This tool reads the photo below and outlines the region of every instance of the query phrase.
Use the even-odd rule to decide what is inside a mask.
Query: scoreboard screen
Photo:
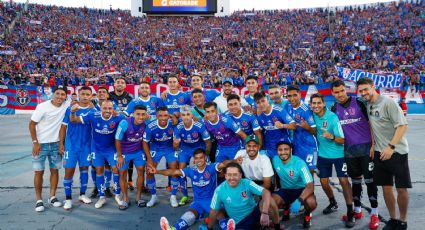
[[[213,14],[217,12],[217,0],[143,0],[143,12],[149,14]]]

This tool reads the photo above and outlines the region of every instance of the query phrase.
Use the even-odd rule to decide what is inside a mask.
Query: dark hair
[[[98,88],[98,92],[100,89],[105,89],[109,94],[109,90],[104,86],[99,86]]]
[[[135,105],[134,111],[139,110],[143,110],[147,111],[147,107],[144,105],[137,105],[136,107]]]
[[[254,95],[254,101],[256,102],[260,100],[261,100],[261,99],[266,97],[266,95],[264,91],[259,91],[261,92],[256,92]]]
[[[206,154],[205,150],[201,148],[197,148],[193,153],[193,157],[194,156],[198,154]]]
[[[339,79],[337,80],[332,82],[330,87],[331,89],[332,90],[337,87],[344,86],[344,87],[346,86],[344,82],[345,81],[343,81]]]
[[[203,81],[203,77],[201,75],[197,74],[193,74],[192,77],[193,80],[193,77],[198,77],[202,79]]]
[[[290,142],[284,141],[279,141],[276,145],[276,149],[281,145],[286,145],[289,146],[292,150],[293,146]]]
[[[161,106],[156,108],[156,112],[163,111],[167,111],[168,113],[168,110],[166,106]]]
[[[91,88],[87,86],[84,86],[80,88],[79,91],[80,92],[84,90],[88,90],[88,91],[92,92],[92,89]]]
[[[62,86],[58,86],[53,92],[54,93],[59,90],[63,90],[61,91],[65,92],[66,96],[68,93],[66,88]]]
[[[319,98],[323,101],[321,102],[326,102],[324,100],[324,96],[323,95],[319,93],[314,93],[316,94],[311,95],[310,99],[310,103],[312,103],[313,99],[315,98]]]
[[[257,82],[258,82],[258,78],[255,76],[253,75],[251,75],[247,77],[245,81],[246,82],[249,80],[253,79],[254,80]]]
[[[236,99],[236,100],[240,101],[240,99],[239,95],[235,94],[231,93],[233,94],[230,94],[227,98],[227,103],[232,100]]]
[[[125,77],[124,76],[120,76],[116,78],[114,82],[116,82],[116,81],[121,79],[122,80],[126,83],[127,83]]]
[[[281,89],[280,86],[273,84],[274,85],[270,85],[268,88],[269,90],[272,89],[276,88],[277,89]]]
[[[167,78],[167,82],[168,84],[168,80],[171,78],[175,78],[178,82],[179,79],[177,75],[173,74],[172,74],[168,76]]]
[[[209,108],[213,106],[214,106],[215,109],[217,109],[217,104],[214,102],[207,102],[206,104],[205,102],[204,109],[205,109]]]
[[[227,169],[230,168],[237,168],[242,175],[243,175],[243,171],[241,167],[238,163],[234,162],[231,162],[227,164],[224,169],[224,173],[227,173]]]
[[[375,85],[374,84],[374,83],[372,79],[367,77],[363,77],[365,78],[361,78],[356,82],[356,86],[367,84],[371,86]]]
[[[203,94],[203,91],[200,89],[193,89],[191,93],[192,97],[194,95],[192,94],[199,93]]]
[[[150,83],[146,81],[143,81],[139,84],[141,85],[146,84],[150,86]]]
[[[75,92],[70,95],[74,96],[77,96],[77,94]]]
[[[296,92],[300,92],[300,90],[299,86],[295,85],[289,85],[286,90],[287,92],[290,91],[295,90]]]

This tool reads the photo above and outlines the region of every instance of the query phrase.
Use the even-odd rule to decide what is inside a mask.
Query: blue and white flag
[[[376,87],[379,88],[383,87],[386,88],[399,88],[401,85],[403,78],[402,74],[396,74],[398,73],[390,74],[377,74],[368,72],[361,70],[354,70],[349,68],[339,67],[335,66],[336,69],[340,78],[344,80],[356,82],[361,78],[367,77],[372,79],[373,80]]]

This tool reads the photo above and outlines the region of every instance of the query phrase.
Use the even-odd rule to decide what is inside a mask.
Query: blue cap
[[[233,79],[228,77],[224,77],[226,78],[223,78],[222,83],[223,85],[227,82],[231,84],[232,86],[233,84]]]

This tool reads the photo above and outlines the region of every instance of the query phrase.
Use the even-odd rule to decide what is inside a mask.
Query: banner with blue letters
[[[395,73],[389,74],[377,74],[368,72],[361,70],[354,70],[349,68],[339,67],[335,66],[336,69],[340,78],[344,80],[349,81],[357,82],[359,80],[358,79],[366,77],[371,78],[374,82],[377,89],[382,88],[380,87],[389,88],[398,88],[401,86],[403,78],[402,74]]]

